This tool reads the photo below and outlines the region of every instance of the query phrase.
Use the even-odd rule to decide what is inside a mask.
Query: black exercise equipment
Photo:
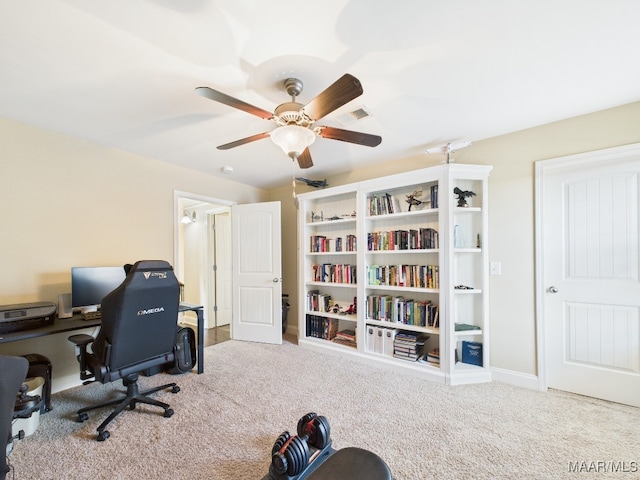
[[[332,448],[332,442],[330,436],[330,426],[326,417],[310,412],[299,419],[297,427],[297,436],[293,436],[287,431],[283,432],[276,440],[272,448],[272,459],[268,475],[262,480],[329,480],[333,479],[348,480],[391,480],[391,474],[389,468],[381,458],[369,451],[357,448],[348,448],[337,451]]]
[[[43,402],[40,410],[40,414],[43,414],[52,410],[51,397],[52,367],[51,361],[46,357],[40,354],[34,353],[23,355],[29,362],[29,366],[27,374],[27,378],[38,377],[42,377],[44,380],[44,384],[42,392],[42,398]]]
[[[2,373],[0,376],[0,450],[2,450],[2,459],[0,459],[0,479],[4,480],[7,474],[10,470],[7,461],[8,452],[11,448],[10,444],[13,440],[12,435],[12,423],[16,402],[16,396],[23,383],[26,378],[28,367],[28,361],[21,357],[0,355],[0,370]]]

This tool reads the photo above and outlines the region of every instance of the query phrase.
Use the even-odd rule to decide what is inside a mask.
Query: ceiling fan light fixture
[[[272,141],[282,149],[284,153],[293,158],[296,158],[301,155],[304,150],[315,141],[316,136],[314,132],[308,128],[296,125],[286,125],[275,128],[270,134]]]

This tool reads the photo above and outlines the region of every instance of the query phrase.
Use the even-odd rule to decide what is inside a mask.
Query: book
[[[463,323],[455,323],[455,331],[467,331],[480,330],[480,327],[475,325]]]
[[[462,350],[461,359],[463,363],[471,364],[472,365],[483,366],[483,354],[482,343],[478,342],[462,341]]]

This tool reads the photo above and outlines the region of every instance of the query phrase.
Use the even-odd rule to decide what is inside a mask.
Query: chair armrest
[[[87,334],[78,334],[67,337],[69,338],[67,339],[76,345],[76,346],[83,347],[86,349],[86,346],[90,343],[91,343],[96,339],[92,336]]]
[[[86,380],[94,377],[94,374],[87,369],[87,346],[95,340],[93,336],[86,334],[77,334],[69,337],[68,336],[68,340],[75,344],[80,350],[78,357],[78,360],[80,364],[80,376],[81,380]]]

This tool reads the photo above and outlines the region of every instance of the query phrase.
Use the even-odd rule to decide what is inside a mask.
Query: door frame
[[[183,216],[183,210],[182,201],[185,200],[199,202],[230,209],[232,206],[237,204],[237,202],[183,191],[174,190],[174,217],[173,221],[174,243],[174,261],[173,265],[176,272],[180,272],[182,267],[181,260],[181,251],[182,247],[180,237],[180,223]],[[207,284],[205,287],[210,296],[210,291],[212,287],[209,274],[206,274],[205,279]],[[205,317],[205,328],[211,328],[212,326],[208,321],[208,314]],[[208,232],[207,242],[209,242],[209,236],[210,232]],[[209,260],[207,251],[207,263]]]
[[[600,150],[548,159],[535,162],[535,276],[536,334],[538,386],[540,390],[548,391],[548,375],[547,368],[545,310],[544,260],[544,234],[543,203],[544,183],[545,175],[552,173],[554,169],[578,165],[587,166],[592,163],[597,163],[607,160],[609,161],[640,153],[640,142],[616,147],[606,148]]]
[[[221,302],[220,297],[219,267],[221,262],[218,256],[219,252],[219,247],[220,231],[217,227],[216,217],[220,215],[226,215],[230,225],[231,219],[231,207],[215,205],[215,208],[206,209],[207,219],[207,269],[212,265],[216,265],[216,269],[208,269],[208,297],[210,305],[216,308],[213,314],[214,321],[212,326],[210,322],[208,327],[220,327],[220,308]],[[233,241],[231,232],[231,228],[229,225],[228,238],[228,242],[231,247]],[[228,261],[230,265],[232,256],[230,253]],[[223,326],[231,325],[231,320]],[[209,314],[211,317],[211,307]],[[233,270],[230,267],[229,271]],[[231,304],[228,308],[231,309]]]

